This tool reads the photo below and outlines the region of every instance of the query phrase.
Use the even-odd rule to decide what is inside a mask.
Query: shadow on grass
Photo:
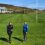
[[[19,41],[23,42],[23,40],[16,37],[12,37],[15,39]]]
[[[4,41],[9,43],[9,42],[6,38],[2,37],[1,36],[0,40]]]

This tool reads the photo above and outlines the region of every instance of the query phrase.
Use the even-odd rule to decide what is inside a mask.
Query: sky
[[[34,9],[32,8],[36,9],[34,8],[39,9],[41,9],[39,10],[45,9],[45,0],[0,0],[1,5],[3,3],[4,4],[8,4],[16,6],[26,7],[30,8]]]

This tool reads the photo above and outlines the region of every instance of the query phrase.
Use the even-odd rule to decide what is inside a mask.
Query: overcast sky
[[[9,4],[16,6],[19,6],[31,8],[41,9],[45,9],[45,0],[0,0],[0,3]]]

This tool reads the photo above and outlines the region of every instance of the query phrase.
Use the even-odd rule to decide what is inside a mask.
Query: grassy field
[[[45,45],[45,13],[37,14],[38,16],[38,20],[36,24],[36,14],[32,14],[34,13],[30,14],[0,14],[0,45]],[[8,38],[6,27],[9,21],[11,21],[12,22],[14,27],[12,37],[11,44],[10,44],[7,42]],[[24,42],[21,41],[23,39],[23,32],[22,34],[23,29],[22,28],[25,21],[27,22],[29,27],[27,35],[27,40]],[[14,39],[17,38],[19,39]],[[13,38],[14,37],[16,38]],[[20,40],[20,39],[21,39],[21,40]]]

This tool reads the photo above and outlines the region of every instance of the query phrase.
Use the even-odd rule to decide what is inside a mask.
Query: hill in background
[[[0,7],[5,7],[9,10],[14,10],[12,11],[23,13],[27,13],[36,12],[37,10],[38,14],[40,12],[43,12],[37,9],[33,9],[25,7],[13,6],[14,5],[4,4],[0,4]]]

